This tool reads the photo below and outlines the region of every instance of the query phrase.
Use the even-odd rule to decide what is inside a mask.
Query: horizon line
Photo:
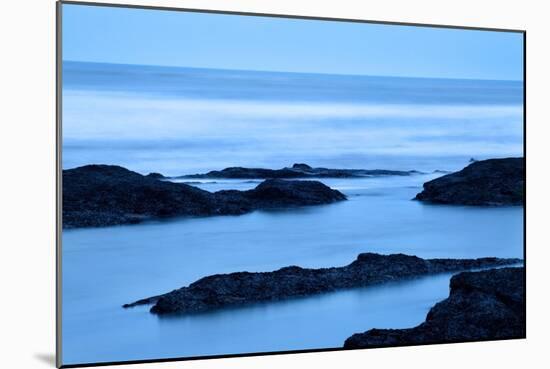
[[[165,68],[188,69],[215,70],[227,71],[244,72],[270,73],[291,74],[321,75],[332,76],[362,77],[395,78],[422,79],[456,80],[467,81],[483,81],[506,82],[519,82],[523,83],[524,79],[505,79],[475,78],[469,77],[465,78],[453,77],[417,76],[403,75],[385,75],[346,73],[329,73],[315,72],[293,71],[280,71],[272,70],[250,69],[240,69],[204,67],[157,64],[122,63],[93,61],[77,60],[64,60],[63,58],[62,63],[68,62],[73,63],[102,64],[122,66],[141,67],[156,67]]]

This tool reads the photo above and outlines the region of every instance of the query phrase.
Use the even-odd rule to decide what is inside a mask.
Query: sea
[[[448,296],[450,273],[302,298],[184,316],[159,317],[148,312],[150,305],[124,310],[121,305],[181,287],[207,275],[240,271],[271,271],[285,266],[322,267],[349,265],[361,252],[402,253],[428,258],[523,257],[523,207],[472,207],[423,204],[412,200],[425,182],[464,167],[473,159],[523,156],[523,81],[467,80],[293,73],[106,64],[64,61],[62,73],[62,165],[65,170],[87,164],[115,164],[143,174],[156,171],[171,177],[237,166],[277,169],[299,163],[331,168],[417,170],[417,175],[322,179],[323,183],[346,194],[349,201],[320,206],[260,211],[238,216],[187,217],[122,226],[64,230],[62,234],[62,363],[71,364],[268,352],[342,347],[347,336],[373,328],[407,328],[421,323],[432,305]],[[255,188],[262,179],[177,180],[209,191]]]

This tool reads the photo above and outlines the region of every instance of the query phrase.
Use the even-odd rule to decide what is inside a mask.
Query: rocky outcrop
[[[165,179],[168,177],[166,177],[160,173],[154,172],[147,174],[146,177],[147,177],[155,179]]]
[[[292,169],[302,170],[303,171],[308,171],[313,169],[312,167],[304,163],[295,163],[294,165],[293,163]]]
[[[238,167],[231,167],[216,171],[211,171],[207,173],[186,175],[176,178],[206,178],[215,179],[219,178],[242,179],[255,179],[276,178],[280,179],[301,178],[345,178],[394,175],[401,176],[407,176],[420,172],[414,171],[406,171],[386,170],[376,169],[372,170],[360,169],[339,169],[315,168],[303,163],[297,163],[290,167],[279,169],[250,168]]]
[[[348,288],[361,287],[423,275],[513,264],[521,261],[516,259],[481,258],[477,259],[425,259],[401,254],[385,255],[370,253],[363,253],[349,265],[342,267],[312,269],[290,266],[271,272],[241,272],[208,276],[184,287],[165,294],[148,298],[124,305],[126,307],[155,303],[150,312],[160,314],[179,313],[183,314],[194,313],[259,302],[276,301]]]
[[[159,180],[154,176],[145,176],[118,166],[100,165],[89,165],[63,171],[63,228],[90,227],[137,223],[149,219],[177,216],[185,216],[236,215],[262,209],[326,204],[347,199],[345,195],[316,181],[266,180],[253,189],[246,191],[221,191],[213,193],[185,184]]]
[[[524,268],[505,268],[474,272],[464,272],[452,277],[450,285],[451,290],[449,297],[432,307],[428,314],[425,322],[416,327],[408,329],[372,329],[364,333],[355,334],[345,341],[344,348],[359,348],[436,343],[519,338],[525,337],[525,309]]]
[[[431,203],[467,205],[497,206],[508,205],[520,205],[524,203],[525,167],[524,158],[506,158],[504,159],[492,159],[473,162],[459,172],[446,175],[425,183],[422,192],[416,195],[415,199]]]

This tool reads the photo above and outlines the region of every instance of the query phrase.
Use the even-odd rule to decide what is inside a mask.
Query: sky
[[[327,21],[167,11],[63,4],[63,60],[128,64],[293,72],[472,79],[523,80],[523,35],[519,33],[339,22]]]

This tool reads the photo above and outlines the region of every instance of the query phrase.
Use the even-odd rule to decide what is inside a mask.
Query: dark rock
[[[452,277],[450,296],[437,304],[429,311],[425,322],[416,327],[408,329],[372,329],[364,333],[354,334],[344,342],[344,348],[358,348],[435,343],[521,338],[525,337],[525,309],[524,268],[504,268],[477,272],[469,272],[461,273]]]
[[[201,174],[184,175],[176,178],[220,178],[243,179],[256,179],[260,178],[269,179],[311,178],[346,178],[395,175],[400,176],[406,176],[421,173],[417,171],[401,171],[376,169],[372,170],[360,169],[341,169],[313,168],[306,164],[298,163],[289,168],[287,167],[280,169],[249,168],[239,167],[231,167],[218,171],[211,171],[207,173]]]
[[[244,191],[243,194],[246,198],[254,201],[260,203],[262,208],[272,207],[287,206],[295,204],[304,205],[313,205],[345,200],[345,195],[338,191],[330,188],[320,182],[304,180],[298,181],[290,181],[278,179],[269,179],[259,184],[254,190]]]
[[[166,177],[160,173],[153,172],[146,175],[146,177],[156,179],[164,179],[168,177]]]
[[[213,193],[185,184],[158,180],[149,176],[144,176],[118,166],[100,165],[90,165],[63,171],[63,228],[90,227],[138,223],[144,220],[166,217],[183,216],[237,215],[260,209],[326,204],[347,199],[343,194],[315,181],[295,181],[269,180],[262,183],[254,189],[246,191],[221,191]]]
[[[64,228],[83,227],[91,227],[122,224],[137,223],[145,219],[181,215],[213,215],[225,209],[216,210],[216,205],[210,193],[191,186],[162,181],[133,172],[119,166],[99,165],[89,165],[63,171],[63,224]]]
[[[232,210],[236,213],[243,213],[258,209],[290,208],[291,207],[328,204],[334,202],[346,200],[346,196],[340,192],[329,187],[317,181],[310,181],[302,180],[296,181],[277,179],[268,179],[259,184],[256,188],[247,191],[229,190],[222,190],[214,193],[213,195],[217,203],[224,204],[225,207]]]
[[[285,168],[277,170],[258,168],[230,167],[219,171],[213,171],[203,174],[195,174],[182,176],[178,178],[206,178],[221,179],[219,178],[237,179],[276,178],[282,179],[297,178],[303,177],[299,172],[289,168]]]
[[[312,167],[306,164],[302,163],[297,163],[293,164],[292,168],[295,169],[303,170],[307,171],[313,169]]]
[[[492,159],[474,162],[458,172],[446,175],[425,183],[422,192],[416,195],[415,199],[427,202],[443,204],[476,205],[491,206],[514,205],[522,205],[524,201],[525,167],[524,158],[508,158],[504,159]]]
[[[215,309],[267,301],[276,301],[348,288],[369,286],[375,284],[430,274],[520,263],[519,259],[502,259],[492,258],[470,259],[425,259],[401,254],[387,255],[365,253],[359,255],[355,261],[344,267],[313,269],[307,269],[295,266],[286,267],[272,272],[262,272],[258,273],[242,272],[214,275],[203,278],[189,285],[166,294],[145,299],[124,305],[128,307],[156,302],[150,311],[157,314],[178,313],[195,313]]]

